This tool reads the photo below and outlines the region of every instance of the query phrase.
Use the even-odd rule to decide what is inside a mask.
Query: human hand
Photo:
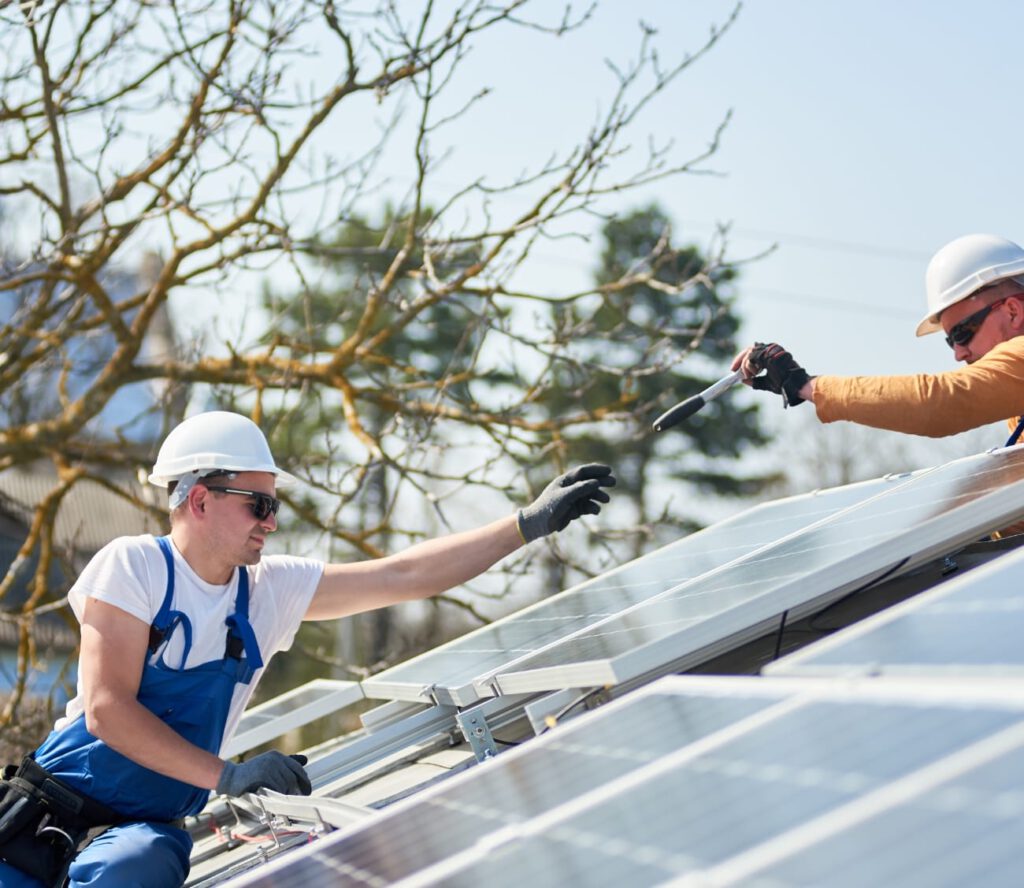
[[[615,486],[616,480],[609,466],[592,463],[574,468],[550,482],[532,504],[520,510],[517,516],[517,526],[524,542],[529,542],[553,532],[561,531],[572,521],[585,514],[598,514],[601,509],[600,503],[608,503],[611,497],[600,488]]]
[[[305,756],[297,755],[290,756],[271,750],[242,763],[226,762],[215,790],[218,794],[237,796],[263,788],[268,788],[287,795],[309,795],[311,791],[311,782],[303,766],[308,762]]]
[[[770,391],[783,396],[784,404],[788,406],[795,406],[803,402],[813,389],[804,390],[812,379],[787,350],[777,343],[755,343],[752,347],[739,354],[733,363],[733,369],[742,368],[746,380],[754,389]],[[766,372],[764,376],[757,376],[762,370]]]

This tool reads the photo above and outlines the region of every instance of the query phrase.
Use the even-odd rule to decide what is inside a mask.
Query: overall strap
[[[156,540],[164,557],[167,569],[167,579],[164,599],[151,627],[148,648],[151,657],[170,636],[179,625],[184,633],[183,649],[179,668],[183,669],[191,649],[192,639],[192,627],[187,615],[180,611],[172,610],[174,587],[174,563],[169,537],[157,537]],[[159,662],[164,662],[162,653]]]
[[[228,617],[225,622],[229,629],[225,655],[240,658],[241,651],[235,652],[237,645],[232,642],[239,639],[249,666],[245,673],[250,678],[256,669],[264,666],[255,634],[248,619],[249,591],[248,572],[244,566],[239,566],[238,584],[235,603],[235,613]],[[181,625],[185,638],[181,664],[183,669],[191,647],[192,627],[186,615],[172,609],[174,586],[174,566],[170,540],[163,536],[156,539],[167,566],[167,583],[165,597],[150,629],[149,651],[152,656],[177,625]]]
[[[164,598],[160,608],[150,628],[149,650],[150,656],[154,653],[166,637],[171,626],[172,620],[171,608],[174,590],[174,568],[173,557],[169,538],[165,536],[155,538],[165,561],[167,572],[166,589]]]
[[[1024,418],[1022,418],[1009,438],[1004,446],[1008,447],[1017,443],[1024,429]]]
[[[249,585],[248,572],[245,566],[238,566],[239,573],[238,586],[235,603],[235,612],[225,620],[229,630],[229,649],[231,636],[240,637],[248,665],[252,671],[262,668],[264,664],[256,637],[248,618],[249,604]]]

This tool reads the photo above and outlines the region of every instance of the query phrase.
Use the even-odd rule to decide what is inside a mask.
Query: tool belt
[[[0,784],[0,859],[49,886],[59,886],[63,883],[72,859],[89,831],[97,827],[114,825],[126,821],[118,813],[75,789],[50,774],[27,755],[19,766],[9,765],[3,769],[3,780]]]

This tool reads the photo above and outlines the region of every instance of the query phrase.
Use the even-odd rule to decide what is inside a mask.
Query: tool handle
[[[736,370],[716,382],[697,395],[691,397],[671,408],[656,419],[653,424],[654,431],[661,432],[692,416],[705,406],[708,402],[743,380],[744,376],[742,370]]]
[[[707,400],[701,395],[695,395],[671,408],[656,419],[653,424],[654,431],[661,432],[692,416],[705,406]]]

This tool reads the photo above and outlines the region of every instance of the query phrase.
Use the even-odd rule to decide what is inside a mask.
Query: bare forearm
[[[306,615],[306,619],[316,620],[331,619],[405,601],[433,596],[459,585],[475,577],[523,545],[514,515],[479,528],[423,542],[388,558],[348,565],[327,565],[316,594]]]
[[[410,599],[429,597],[452,588],[474,578],[523,545],[523,541],[517,529],[515,516],[509,516],[484,527],[427,541],[414,546],[392,557],[396,580]]]
[[[87,715],[87,726],[90,732],[129,759],[151,770],[200,788],[214,789],[225,764],[220,758],[192,744],[135,700],[111,701],[95,703]]]

